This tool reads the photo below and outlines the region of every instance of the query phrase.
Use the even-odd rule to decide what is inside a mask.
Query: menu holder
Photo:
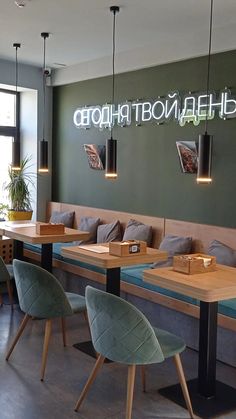
[[[173,270],[179,272],[187,274],[195,274],[215,271],[216,269],[216,257],[204,254],[198,253],[194,254],[193,254],[174,256],[173,259]]]
[[[128,241],[114,242],[110,242],[109,245],[109,252],[111,255],[118,256],[130,256],[138,254],[146,254],[146,249],[147,247],[146,242],[142,241],[134,240],[126,240]]]
[[[37,223],[36,226],[36,233],[42,235],[51,235],[56,234],[54,235],[64,234],[65,232],[65,228],[64,224],[58,223]]]

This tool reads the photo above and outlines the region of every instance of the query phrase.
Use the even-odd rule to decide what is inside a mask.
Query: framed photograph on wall
[[[181,168],[183,173],[197,173],[198,159],[197,149],[196,142],[194,141],[176,141],[176,145],[178,152]]]
[[[105,168],[105,145],[85,144],[84,145],[84,149],[87,155],[88,161],[90,168],[97,170],[104,170]]]

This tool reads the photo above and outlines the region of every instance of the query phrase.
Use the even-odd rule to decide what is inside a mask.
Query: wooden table
[[[41,257],[41,266],[51,272],[52,270],[52,243],[61,242],[69,242],[79,240],[83,240],[90,236],[88,232],[77,230],[75,229],[65,228],[65,233],[61,234],[56,234],[44,235],[36,233],[36,223],[23,221],[21,222],[8,222],[0,223],[0,235],[3,234],[8,237],[14,239],[14,257],[19,259],[23,259],[23,243],[38,244],[42,244]]]
[[[200,300],[199,350],[198,371],[198,378],[190,381],[188,384],[194,411],[195,413],[204,418],[212,418],[221,414],[227,411],[236,409],[236,389],[233,388],[216,380],[216,356],[217,334],[217,321],[218,301],[225,300],[236,297],[236,269],[221,265],[217,265],[216,270],[212,272],[190,275],[176,272],[171,268],[163,268],[148,270],[144,270],[144,280],[150,283]],[[179,386],[180,385],[176,385],[160,390],[160,393],[181,405],[185,406]]]
[[[91,250],[86,250],[78,246],[69,246],[71,247],[61,248],[61,252],[62,256],[72,259],[78,260],[98,267],[106,269],[106,291],[116,295],[120,295],[120,268],[126,266],[130,266],[140,264],[150,263],[158,261],[167,259],[167,252],[156,249],[151,248],[147,248],[147,252],[144,254],[140,254],[138,253],[131,256],[120,256],[120,257],[111,255],[108,253],[97,253]],[[102,246],[107,247],[109,243],[101,244],[99,245]]]
[[[61,252],[62,256],[80,261],[106,269],[106,291],[119,296],[120,294],[120,267],[153,262],[167,259],[167,252],[151,248],[147,248],[147,252],[144,254],[134,254],[131,256],[122,256],[120,257],[111,255],[108,253],[97,253],[93,251],[83,249],[78,246],[72,246],[64,248],[61,248]],[[96,358],[98,356],[95,352],[91,341],[82,342],[76,343],[72,346]],[[108,243],[100,244],[97,246],[108,247]],[[94,245],[86,246],[88,248]]]

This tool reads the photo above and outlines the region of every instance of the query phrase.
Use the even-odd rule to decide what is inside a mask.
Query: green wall
[[[175,140],[197,140],[199,133],[204,133],[204,121],[197,128],[190,124],[181,127],[174,122],[162,125],[147,123],[138,127],[133,123],[130,127],[114,127],[113,137],[118,139],[118,179],[111,181],[104,179],[104,171],[97,171],[89,168],[83,145],[87,143],[104,144],[109,135],[109,130],[100,131],[96,128],[81,130],[75,127],[72,120],[74,111],[78,106],[102,104],[109,102],[111,94],[111,76],[97,79],[80,82],[54,88],[53,156],[53,200],[70,203],[164,217],[225,226],[236,227],[236,193],[236,119],[224,121],[217,117],[208,123],[208,132],[214,136],[212,173],[213,179],[212,185],[196,185],[196,175],[181,173]],[[121,102],[127,99],[155,99],[159,95],[165,96],[169,91],[176,90],[183,94],[188,92],[204,91],[206,84],[206,57],[198,58],[121,74],[116,76],[116,103]],[[212,55],[210,88],[218,91],[227,86],[235,93],[236,89],[236,51]]]

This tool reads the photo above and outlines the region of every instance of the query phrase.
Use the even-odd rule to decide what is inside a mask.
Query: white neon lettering
[[[141,118],[142,122],[146,122],[151,120],[152,116],[152,114],[151,110],[152,106],[150,102],[143,102],[142,105],[142,111]]]
[[[180,109],[180,99],[177,93],[175,92],[172,94],[168,94],[168,97],[166,101],[165,110],[165,119],[169,120],[170,119],[178,120],[179,119]],[[174,99],[173,102],[170,99]],[[171,104],[170,106],[169,108],[169,104]],[[172,104],[170,103],[172,102]]]
[[[91,116],[91,120],[94,125],[95,126],[99,126],[99,125],[101,121],[102,116],[101,107],[98,106],[96,107],[92,110]]]
[[[153,118],[156,120],[160,121],[164,115],[165,113],[165,106],[162,101],[159,100],[155,102],[154,103],[152,107],[152,111],[151,113]],[[158,116],[156,112],[155,114],[156,110],[157,107],[157,112],[159,107],[160,109],[159,114]]]
[[[82,110],[78,108],[74,113],[73,117],[73,121],[75,125],[75,126],[79,128],[81,125],[81,114]]]
[[[118,123],[120,126],[124,126],[132,124],[131,123],[131,104],[129,103],[124,104],[120,105],[119,114]]]
[[[140,124],[141,120],[141,114],[142,102],[135,102],[137,103],[132,103],[132,106],[135,110],[135,122],[139,124]]]
[[[236,113],[236,100],[234,99],[228,99],[228,95],[231,93],[227,91],[224,94],[224,104],[222,116],[232,115]]]
[[[106,105],[102,107],[101,114],[101,119],[100,126],[101,130],[103,128],[111,127],[111,107],[110,105]]]
[[[194,125],[198,125],[200,121],[199,122],[196,116],[196,98],[193,96],[189,96],[184,98],[184,106],[182,111],[180,115],[179,124],[182,126],[184,126],[186,122],[193,122]],[[189,102],[190,104],[187,103]]]

